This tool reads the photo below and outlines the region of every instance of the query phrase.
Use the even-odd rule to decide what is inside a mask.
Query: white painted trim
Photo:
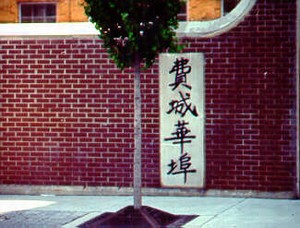
[[[242,0],[231,12],[220,18],[215,20],[207,21],[194,21],[180,22],[179,27],[177,30],[177,35],[180,37],[212,37],[227,32],[241,22],[244,18],[250,11],[256,3],[256,0]]]

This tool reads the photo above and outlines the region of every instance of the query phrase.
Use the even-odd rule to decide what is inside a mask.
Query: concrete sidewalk
[[[295,227],[300,227],[300,200],[294,200],[265,199],[245,198],[198,197],[146,197],[143,197],[143,205],[151,206],[174,214],[200,215],[196,218],[184,226],[187,227],[212,227],[216,228],[221,227],[273,227],[286,227],[290,228]],[[36,196],[4,195],[0,195],[0,227],[66,227],[64,228],[74,227],[105,212],[114,212],[133,203],[132,197],[126,196],[55,196],[48,195]]]

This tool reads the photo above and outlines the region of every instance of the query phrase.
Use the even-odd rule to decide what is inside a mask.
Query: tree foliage
[[[104,40],[104,45],[108,50],[111,57],[115,62],[119,68],[131,67],[135,65],[136,58],[145,63],[147,67],[151,66],[155,59],[158,53],[168,50],[171,51],[178,51],[177,41],[175,37],[175,30],[178,25],[177,13],[179,13],[181,5],[181,0],[85,0],[84,4],[85,12],[100,32],[100,38]]]

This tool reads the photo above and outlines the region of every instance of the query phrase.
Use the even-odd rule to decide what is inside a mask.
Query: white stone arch
[[[188,21],[180,22],[179,27],[176,32],[178,37],[211,37],[219,35],[228,31],[234,27],[241,22],[244,18],[250,11],[256,3],[256,0],[241,0],[241,2],[230,12],[224,16],[214,20],[206,21]]]

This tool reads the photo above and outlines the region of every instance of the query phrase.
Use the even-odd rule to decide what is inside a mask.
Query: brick
[[[37,38],[24,39],[15,39],[0,40],[1,48],[0,53],[1,76],[1,145],[0,152],[7,157],[1,164],[0,172],[5,174],[5,179],[0,179],[0,184],[60,184],[99,186],[131,186],[132,179],[133,135],[133,74],[132,69],[120,71],[108,57],[102,41],[95,37],[89,38],[64,37],[44,39]],[[295,77],[294,73],[295,39],[295,22],[296,9],[294,1],[283,1],[275,2],[258,0],[255,8],[244,21],[227,33],[211,38],[182,38],[180,42],[186,44],[185,52],[204,52],[206,61],[205,69],[206,101],[206,137],[205,141],[206,159],[206,188],[211,189],[252,190],[265,191],[291,191],[295,188],[296,162],[294,139],[295,133]],[[143,117],[144,187],[160,187],[159,172],[159,126],[158,61],[153,67],[142,74],[143,109]],[[18,175],[10,170],[24,170],[23,175]],[[274,26],[273,19],[279,22]],[[13,162],[6,164],[10,158]]]

